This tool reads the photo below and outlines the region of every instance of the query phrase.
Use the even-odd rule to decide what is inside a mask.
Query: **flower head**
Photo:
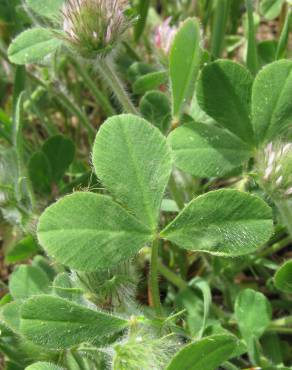
[[[165,55],[169,54],[172,43],[173,40],[177,31],[177,27],[173,26],[170,25],[171,21],[171,17],[168,17],[162,24],[156,28],[155,33],[155,44],[158,50],[162,51]]]
[[[272,194],[279,197],[287,197],[292,195],[292,143],[269,143],[266,147],[263,152],[258,159],[258,166],[261,177],[261,183],[268,193]]]
[[[138,331],[130,332],[124,340],[114,346],[113,363],[113,368],[121,370],[161,370],[165,368],[170,359],[180,346],[181,345],[171,338],[173,337],[167,336],[158,338],[155,334],[148,330],[139,328]]]
[[[62,10],[63,22],[63,30],[66,34],[65,38],[68,43],[82,56],[89,59],[94,58],[98,55],[106,55],[114,48],[130,25],[129,20],[125,13],[128,8],[128,1],[124,0],[66,0],[65,4]]]

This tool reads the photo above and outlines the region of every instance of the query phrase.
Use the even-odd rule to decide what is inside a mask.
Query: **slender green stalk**
[[[41,80],[37,77],[30,73],[28,73],[30,79],[41,86],[45,87],[51,94],[55,96],[62,105],[73,115],[75,115],[87,130],[91,140],[93,139],[95,134],[95,130],[91,123],[88,119],[84,112],[73,102],[70,99],[66,94],[43,81]]]
[[[161,274],[162,275],[170,282],[175,286],[181,290],[182,290],[186,289],[188,285],[187,284],[183,279],[168,268],[159,260],[158,261],[158,269]]]
[[[272,326],[284,326],[289,325],[287,326],[292,326],[292,315],[290,316],[288,316],[282,317],[278,319],[272,321]]]
[[[284,24],[281,32],[277,47],[276,54],[276,60],[280,59],[284,57],[287,49],[287,46],[289,38],[289,28],[291,16],[291,9],[290,6],[286,13]]]
[[[216,7],[214,11],[214,23],[212,31],[211,48],[211,52],[212,56],[216,59],[221,57],[222,52],[223,48],[227,22],[228,16],[230,9],[230,0],[217,0]]]
[[[158,257],[159,243],[159,239],[157,239],[153,241],[151,254],[150,271],[149,280],[152,303],[152,304],[155,310],[157,316],[161,317],[162,315],[162,307],[160,299],[159,285],[158,278]]]
[[[80,63],[75,60],[73,62],[77,72],[82,78],[84,82],[92,94],[95,99],[97,103],[102,109],[107,116],[111,116],[116,114],[116,113],[110,102],[104,94],[99,90],[94,82],[90,77],[87,71],[84,67],[80,65]]]
[[[39,85],[47,89],[51,94],[55,96],[64,107],[73,115],[75,115],[84,126],[87,130],[91,139],[94,139],[95,131],[94,127],[91,124],[84,112],[80,109],[76,103],[72,102],[66,94],[43,81],[30,72],[27,71],[27,76],[33,81]],[[7,55],[6,51],[0,47],[0,56],[4,58],[5,60],[9,61]]]
[[[269,248],[265,249],[258,254],[258,258],[261,257],[266,257],[271,255],[277,252],[286,247],[291,243],[291,237],[289,236],[275,243],[271,246]]]
[[[292,237],[292,208],[288,201],[285,199],[281,200],[274,201],[278,209],[282,219],[282,221],[286,227],[288,232],[290,236],[291,239]]]
[[[127,93],[124,88],[123,84],[111,65],[110,59],[104,58],[99,58],[97,64],[97,68],[99,72],[102,77],[106,82],[116,97],[123,108],[125,112],[134,114],[135,115],[139,115],[138,111],[135,107]]]
[[[246,0],[247,13],[248,17],[248,37],[247,58],[247,66],[251,73],[254,75],[257,73],[258,69],[258,58],[256,40],[256,36],[254,23],[253,12],[253,0]]]

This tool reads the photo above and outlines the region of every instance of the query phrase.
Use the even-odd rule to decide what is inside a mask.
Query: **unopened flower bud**
[[[259,155],[257,163],[259,172],[261,177],[261,184],[269,194],[275,197],[287,197],[292,195],[292,143],[269,143],[261,154]]]
[[[128,334],[127,338],[114,346],[113,363],[113,370],[160,370],[164,369],[167,364],[178,348],[179,344],[174,341],[171,336],[167,336],[158,338],[152,333],[147,332],[144,330],[139,330]]]
[[[129,27],[130,23],[128,18],[125,13],[128,8],[128,1],[124,0],[66,0],[65,4],[62,10],[63,20],[63,30],[65,34],[65,38],[69,45],[84,58],[92,59],[100,55],[106,55],[112,51],[114,47],[118,44],[122,36]]]
[[[177,31],[176,27],[170,25],[171,21],[171,17],[168,17],[162,24],[156,28],[155,33],[155,43],[156,47],[160,52],[166,56],[169,54],[172,43],[174,38]]]

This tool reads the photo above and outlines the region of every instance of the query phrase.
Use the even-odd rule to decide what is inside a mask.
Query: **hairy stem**
[[[78,61],[74,60],[73,63],[78,73],[82,78],[84,82],[87,86],[88,88],[91,92],[96,101],[101,107],[105,114],[109,116],[115,115],[116,113],[110,102],[104,94],[99,90],[94,82],[89,75],[87,71]]]
[[[153,241],[151,255],[150,270],[149,283],[151,295],[151,302],[154,308],[157,315],[157,316],[161,317],[162,315],[162,307],[160,299],[159,285],[158,278],[158,258],[159,240],[157,239]]]
[[[130,113],[135,115],[139,115],[138,111],[135,107],[127,93],[124,88],[123,84],[111,65],[111,62],[106,58],[100,58],[97,64],[97,68],[100,74],[106,82],[111,90],[114,94],[123,108],[125,112]]]

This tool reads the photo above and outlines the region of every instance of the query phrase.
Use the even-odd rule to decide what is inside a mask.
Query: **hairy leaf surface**
[[[217,190],[198,197],[189,203],[182,211],[172,223],[171,223],[162,231],[161,236],[175,243],[181,247],[190,250],[207,252],[215,255],[228,256],[237,256],[246,254],[256,250],[257,247],[268,241],[273,231],[272,213],[270,207],[263,201],[259,198],[236,190]]]
[[[97,339],[110,335],[123,329],[128,325],[127,321],[111,315],[93,310],[58,297],[43,295],[28,300],[21,306],[21,323],[20,328],[23,335],[34,343],[52,349],[65,349],[86,342],[93,342]]]
[[[72,268],[83,271],[91,271],[113,267],[118,263],[135,255],[151,238],[151,232],[124,209],[110,198],[106,196],[89,193],[77,192],[73,194],[65,197],[45,210],[40,219],[38,226],[38,237],[40,243],[50,255],[58,261]]]

